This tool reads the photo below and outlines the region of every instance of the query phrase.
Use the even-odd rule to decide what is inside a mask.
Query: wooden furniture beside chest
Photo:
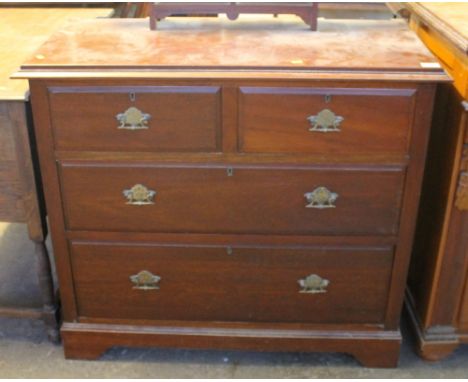
[[[405,3],[406,8],[410,11],[410,26],[439,59],[455,81],[442,88],[438,97],[433,136],[431,140],[422,197],[413,261],[410,271],[407,305],[418,339],[418,347],[421,355],[426,359],[437,360],[449,354],[461,343],[468,343],[468,130],[467,126],[468,112],[468,3]]]
[[[436,84],[449,79],[441,69],[425,69],[420,63],[435,61],[403,21],[345,23],[354,33],[333,30],[339,22],[324,22],[314,38],[304,24],[282,22],[280,29],[258,22],[255,29],[209,20],[198,22],[195,30],[175,20],[161,22],[159,31],[149,31],[145,20],[104,20],[80,23],[56,35],[25,64],[18,76],[30,79],[35,124],[65,318],[61,329],[66,357],[94,359],[113,346],[156,346],[284,351],[335,351],[351,353],[367,366],[396,366],[401,339],[399,324]],[[334,56],[325,47],[335,47]]]
[[[57,306],[55,301],[50,262],[44,242],[47,232],[46,217],[32,131],[29,100],[29,91],[27,81],[10,80],[10,76],[17,70],[23,61],[49,37],[51,33],[64,24],[68,18],[106,16],[111,14],[111,9],[55,9],[51,10],[30,8],[0,8],[0,32],[2,36],[0,43],[1,58],[0,69],[0,221],[27,223],[30,240],[34,241],[37,258],[39,283],[42,293],[43,307],[40,311],[24,308],[0,307],[0,316],[38,317],[43,318],[47,326],[49,335],[53,340],[58,338],[56,315]]]

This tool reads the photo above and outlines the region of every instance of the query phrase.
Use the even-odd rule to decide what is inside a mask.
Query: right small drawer
[[[239,127],[240,133],[239,147],[241,152],[288,153],[308,153],[330,155],[336,153],[354,155],[394,154],[405,154],[408,150],[410,128],[413,121],[415,89],[334,88],[262,87],[240,87]]]

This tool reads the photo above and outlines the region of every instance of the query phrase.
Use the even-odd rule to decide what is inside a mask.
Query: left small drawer
[[[49,87],[50,109],[54,111],[51,117],[55,146],[56,150],[109,151],[202,152],[215,152],[220,150],[220,107],[221,91],[219,87],[199,86],[85,86],[81,87]]]

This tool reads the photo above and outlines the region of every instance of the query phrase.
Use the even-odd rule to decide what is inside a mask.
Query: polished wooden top
[[[434,28],[452,43],[465,53],[468,53],[468,2],[464,2],[456,3],[452,2],[440,3],[413,3],[409,2],[404,4],[408,9],[419,17],[427,24]]]
[[[27,98],[28,86],[27,81],[11,80],[10,77],[20,66],[25,59],[29,56],[56,30],[62,26],[71,19],[105,17],[112,15],[113,9],[61,8],[0,8],[0,100],[23,100]]]
[[[157,31],[150,31],[147,19],[116,19],[84,20],[71,24],[51,37],[22,67],[22,77],[51,77],[70,76],[74,70],[77,77],[102,76],[138,76],[151,77],[158,76],[183,77],[190,71],[190,77],[266,77],[323,78],[330,75],[334,78],[360,78],[365,79],[396,78],[418,80],[447,79],[431,54],[402,20],[319,20],[319,32],[312,32],[297,18],[290,16],[271,17],[243,15],[235,23],[223,17],[199,19],[173,18],[159,22]]]

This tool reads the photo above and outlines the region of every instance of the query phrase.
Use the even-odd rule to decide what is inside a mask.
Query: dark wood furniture
[[[35,124],[62,297],[64,322],[61,329],[66,358],[95,359],[112,346],[163,346],[193,348],[249,349],[267,351],[337,351],[351,353],[367,366],[396,366],[401,340],[399,325],[436,85],[449,79],[440,68],[425,69],[422,62],[435,64],[431,55],[403,21],[324,23],[329,32],[317,32],[313,39],[305,28],[263,28],[261,32],[208,20],[197,22],[197,30],[188,30],[168,21],[161,22],[159,31],[150,31],[144,20],[104,20],[79,23],[56,35],[23,65],[19,77],[30,79]],[[339,25],[354,33],[336,30]]]
[[[254,14],[271,14],[275,15],[282,14],[292,14],[300,17],[310,28],[313,32],[317,29],[318,3],[307,3],[301,2],[295,3],[291,2],[287,3],[244,3],[234,2],[202,3],[185,3],[181,2],[175,3],[160,3],[156,2],[151,5],[150,12],[150,29],[155,30],[157,26],[157,21],[169,16],[177,15],[196,14],[211,15],[226,14],[230,20],[236,20],[241,13]]]
[[[468,113],[468,3],[404,3],[410,14],[410,25],[440,60],[445,69],[451,74],[454,82],[440,89],[440,93],[437,99],[437,112],[430,147],[425,177],[413,259],[410,274],[406,305],[411,316],[418,342],[418,349],[422,357],[431,360],[438,360],[448,355],[461,343],[468,343],[468,129],[467,125]]]
[[[10,75],[14,73],[22,62],[49,37],[52,32],[64,24],[69,17],[93,17],[110,15],[111,9],[22,9],[9,8],[0,10],[2,40],[0,42],[1,59],[0,66],[0,221],[27,223],[29,236],[35,244],[35,251],[37,259],[37,272],[41,289],[43,307],[39,310],[26,308],[0,307],[0,316],[41,318],[45,321],[49,336],[53,340],[58,340],[58,329],[56,317],[57,306],[51,271],[50,261],[44,241],[47,234],[46,216],[36,155],[31,121],[28,85],[27,81],[10,80]],[[17,275],[20,283],[22,275]]]

